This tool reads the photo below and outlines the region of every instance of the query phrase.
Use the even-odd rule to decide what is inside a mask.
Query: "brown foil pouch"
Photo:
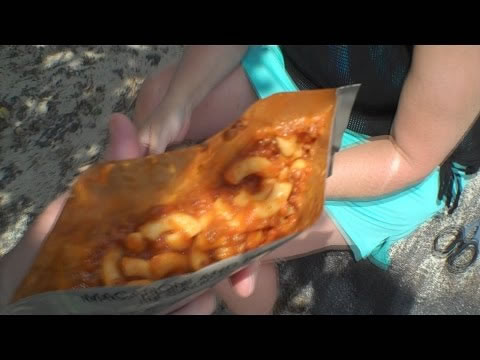
[[[321,214],[324,202],[324,190],[334,152],[338,150],[359,85],[340,88],[281,93],[256,102],[233,124],[201,144],[139,159],[101,163],[91,167],[78,177],[64,209],[38,254],[29,272],[17,290],[11,304],[2,311],[7,314],[161,314],[183,305],[196,295],[288,241],[313,224]]]

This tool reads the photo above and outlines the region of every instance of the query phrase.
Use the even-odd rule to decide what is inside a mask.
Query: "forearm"
[[[177,68],[166,95],[166,99],[171,101],[189,105],[192,109],[196,107],[215,86],[219,83],[239,65],[248,48],[248,45],[200,45],[196,46],[187,46]]]
[[[326,199],[365,198],[369,198],[387,195],[402,189],[419,181],[429,173],[430,169],[416,165],[404,156],[392,137],[383,136],[372,138],[370,142],[341,151],[335,155],[332,175],[328,178],[326,186]]]
[[[327,180],[326,196],[330,199],[337,198],[366,198],[386,195],[419,182],[444,161],[460,142],[479,114],[480,85],[480,71],[478,65],[480,61],[480,46],[416,46],[411,69],[404,85],[392,128],[391,137],[377,138],[370,142],[338,153],[335,157],[332,176]]]

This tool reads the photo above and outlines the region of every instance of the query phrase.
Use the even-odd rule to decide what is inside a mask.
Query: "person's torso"
[[[288,68],[294,67],[318,88],[331,88],[354,84],[362,84],[355,103],[347,129],[371,136],[384,135],[389,134],[403,85],[410,67],[412,56],[413,47],[405,45],[286,45],[281,47]]]

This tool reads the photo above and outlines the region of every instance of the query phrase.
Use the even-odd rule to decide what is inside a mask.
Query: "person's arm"
[[[170,83],[168,90],[165,96],[165,101],[171,101],[175,103],[187,104],[192,109],[196,107],[215,86],[219,83],[239,65],[248,48],[248,45],[196,45],[194,46],[186,46],[184,53],[179,63],[174,76]]]
[[[326,199],[357,198],[365,198],[381,196],[394,192],[420,181],[444,161],[454,149],[474,122],[480,111],[480,46],[416,46],[410,71],[403,88],[390,136],[372,138],[371,142],[341,151],[335,155],[332,176],[327,180]]]
[[[145,120],[140,120],[139,133],[140,141],[148,153],[162,153],[170,143],[182,141],[190,126],[190,119],[193,111],[212,90],[238,66],[248,49],[248,45],[204,45],[202,46],[187,46],[169,83],[167,91],[159,103],[147,116]]]

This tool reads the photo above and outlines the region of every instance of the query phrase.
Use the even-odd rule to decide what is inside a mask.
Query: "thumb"
[[[105,156],[105,160],[109,161],[114,160],[123,160],[137,158],[143,156],[145,152],[138,139],[138,136],[136,128],[132,122],[124,114],[116,113],[111,116],[109,124],[109,129],[110,133],[109,138],[109,144]]]
[[[153,154],[158,154],[163,153],[170,142],[170,138],[169,134],[165,128],[163,131],[157,131],[157,129],[154,129],[154,123],[150,122],[139,131],[139,137],[141,145],[145,148],[148,153]]]
[[[186,113],[184,109],[178,110],[170,110],[167,108],[161,108],[149,118],[139,132],[139,138],[142,145],[149,150],[147,152],[156,154],[163,153],[170,144],[179,143],[184,139],[188,131],[190,122],[190,116]]]
[[[256,262],[241,270],[230,277],[230,281],[233,289],[237,294],[238,296],[246,298],[250,296],[254,292],[255,288],[258,271],[260,263]]]

